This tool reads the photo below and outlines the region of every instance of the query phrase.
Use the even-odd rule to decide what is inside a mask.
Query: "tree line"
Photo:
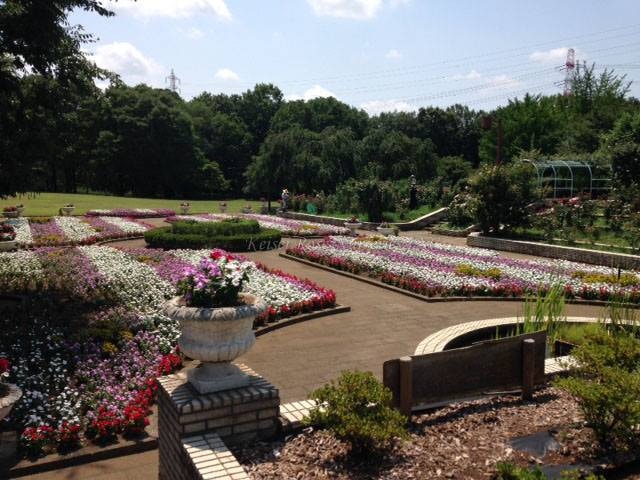
[[[85,8],[106,16],[111,15],[98,0],[59,0],[48,2],[49,8],[11,0],[0,7],[0,196],[29,191],[79,192],[90,191],[133,196],[179,198],[213,198],[249,196],[275,198],[283,187],[300,193],[333,192],[349,179],[403,180],[413,174],[421,184],[437,181],[452,187],[480,164],[495,161],[498,122],[483,130],[481,119],[487,116],[499,119],[504,131],[504,161],[521,157],[558,156],[601,158],[610,162],[612,151],[608,136],[624,127],[615,123],[640,111],[639,100],[629,97],[629,85],[623,77],[607,71],[597,75],[594,67],[585,70],[574,80],[573,96],[525,96],[487,113],[458,104],[447,108],[424,107],[414,112],[392,112],[373,116],[333,98],[287,101],[277,85],[259,84],[241,94],[230,95],[205,92],[187,102],[174,92],[145,85],[127,86],[114,74],[97,68],[79,49],[90,37],[79,28],[66,26],[66,17],[71,8]],[[96,78],[110,82],[105,91],[96,87]],[[638,154],[632,147],[627,147],[626,156]]]

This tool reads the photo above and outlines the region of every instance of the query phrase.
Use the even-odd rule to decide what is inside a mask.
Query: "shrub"
[[[212,248],[217,248],[232,252],[236,252],[273,249],[280,247],[281,237],[281,232],[274,229],[264,229],[256,234],[247,233],[243,234],[213,236],[209,236],[202,234],[179,234],[171,232],[171,227],[165,227],[145,232],[145,240],[150,248],[176,249],[183,248],[191,249]]]
[[[639,284],[640,280],[636,275],[628,273],[621,273],[619,276],[615,274],[607,274],[596,272],[575,271],[572,275],[572,278],[577,278],[586,283],[605,283],[623,286],[621,287],[635,286]]]
[[[611,333],[603,329],[588,336],[582,345],[572,351],[577,365],[575,373],[566,378],[558,380],[556,384],[576,397],[588,426],[592,428],[600,445],[604,450],[615,451],[628,451],[640,446],[640,353],[640,340],[634,335],[622,331]]]
[[[319,408],[312,409],[306,421],[310,424],[317,424],[325,426],[337,437],[350,443],[353,451],[357,453],[371,452],[386,445],[395,439],[407,437],[406,418],[390,406],[392,398],[391,392],[369,372],[355,372],[345,371],[338,379],[312,392],[311,397],[316,401]]]
[[[507,166],[497,165],[488,165],[481,168],[469,181],[469,190],[472,199],[468,202],[474,219],[484,233],[497,233],[503,228],[509,230],[519,227],[528,225],[529,221],[528,205],[539,197],[539,192],[535,185],[534,176],[525,165],[511,165]]]
[[[244,220],[235,218],[231,218],[218,222],[205,222],[183,221],[176,222],[172,224],[172,232],[178,234],[190,234],[212,236],[225,236],[247,234],[258,234],[260,231],[259,223],[254,220]]]
[[[510,462],[501,462],[496,465],[497,469],[497,473],[493,478],[496,480],[545,480],[548,478],[540,468],[536,466],[532,469],[519,467]],[[591,474],[584,475],[581,471],[572,470],[574,471],[565,471],[561,472],[560,480],[598,480],[604,478]]]

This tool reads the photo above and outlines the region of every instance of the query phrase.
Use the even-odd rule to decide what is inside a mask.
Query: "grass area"
[[[384,212],[383,215],[386,221],[395,223],[406,222],[413,220],[432,212],[440,208],[439,206],[433,206],[425,205],[413,210],[409,211],[403,216],[396,212]],[[321,215],[339,218],[348,219],[355,215],[360,221],[368,221],[368,217],[366,213],[355,213],[333,212],[325,212]]]
[[[24,216],[46,216],[57,215],[59,208],[65,204],[72,203],[76,208],[73,214],[84,214],[87,210],[98,209],[129,208],[163,208],[172,209],[179,213],[181,200],[171,199],[155,199],[111,196],[101,195],[56,193],[39,193],[35,194],[11,197],[1,202],[0,207],[22,203],[25,207]],[[233,200],[187,200],[191,205],[191,213],[219,213],[219,204],[223,201],[227,202],[227,213],[240,213],[242,208],[250,204],[255,212],[260,212],[260,201],[249,201],[240,199]]]

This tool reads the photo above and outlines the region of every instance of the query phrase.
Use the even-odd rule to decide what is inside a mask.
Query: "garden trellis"
[[[572,197],[579,194],[587,194],[593,197],[598,196],[609,191],[612,173],[610,166],[603,166],[575,160],[535,160],[523,159],[522,162],[532,165],[536,172],[538,185],[545,189],[545,195],[554,198]]]

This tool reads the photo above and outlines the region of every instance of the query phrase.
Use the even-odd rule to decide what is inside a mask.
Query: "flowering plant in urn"
[[[251,264],[217,249],[195,267],[190,266],[185,269],[177,284],[179,296],[172,299],[164,306],[164,312],[180,323],[181,333],[178,342],[180,349],[186,356],[201,361],[200,366],[187,372],[188,378],[193,387],[201,393],[206,393],[240,387],[248,384],[250,380],[246,374],[230,362],[250,349],[256,341],[253,331],[253,320],[266,310],[266,304],[255,296],[241,292],[244,283],[247,279]]]

